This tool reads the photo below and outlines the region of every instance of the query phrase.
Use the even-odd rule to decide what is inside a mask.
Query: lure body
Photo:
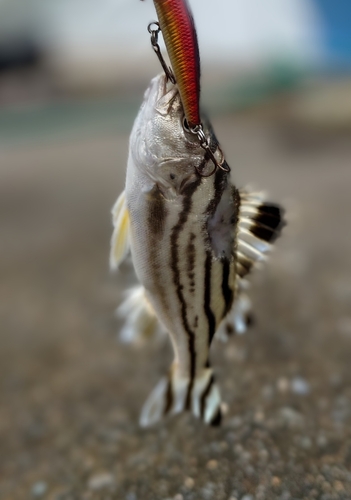
[[[154,0],[155,7],[157,12],[158,19],[177,84],[183,105],[184,113],[190,127],[193,127],[200,124],[200,112],[199,108],[200,94],[200,58],[197,37],[193,17],[188,4],[187,0]]]
[[[130,330],[143,328],[145,318],[154,316],[170,336],[175,354],[175,359],[167,377],[163,378],[147,400],[141,416],[141,425],[146,426],[156,422],[167,413],[175,414],[188,409],[208,424],[218,424],[220,420],[220,396],[209,360],[209,350],[213,337],[223,321],[231,317],[237,330],[244,328],[248,309],[242,291],[242,281],[257,261],[262,260],[272,241],[279,233],[281,225],[281,211],[279,207],[264,201],[261,194],[241,192],[232,184],[228,173],[219,169],[211,177],[202,177],[196,168],[202,163],[211,162],[203,156],[203,152],[194,135],[185,131],[182,122],[184,111],[178,87],[167,81],[163,74],[154,79],[145,94],[143,104],[136,119],[131,135],[125,192],[119,197],[114,210],[114,232],[111,251],[111,265],[117,267],[130,248],[135,270],[142,287],[139,295],[132,291],[128,307],[124,307],[127,324]],[[204,132],[216,156],[219,146],[210,124],[204,122]],[[141,316],[142,302],[147,312]]]

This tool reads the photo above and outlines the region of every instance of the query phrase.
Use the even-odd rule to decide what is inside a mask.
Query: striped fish
[[[175,357],[169,372],[159,383],[148,398],[141,413],[140,424],[145,427],[154,424],[167,414],[175,414],[188,410],[209,424],[218,425],[221,420],[221,398],[209,360],[209,350],[215,334],[228,317],[237,331],[245,329],[250,309],[243,291],[244,279],[256,263],[262,260],[282,227],[282,211],[279,206],[265,201],[262,194],[240,191],[232,184],[228,173],[220,169],[208,177],[200,176],[198,171],[212,170],[213,165],[200,146],[197,138],[189,132],[184,124],[184,112],[177,86],[167,81],[163,74],[153,79],[146,93],[131,134],[125,191],[119,197],[113,210],[114,233],[112,239],[110,262],[112,267],[118,267],[130,250],[135,270],[142,287],[133,290],[122,307],[127,321],[124,336],[132,339],[131,329],[147,330],[155,318],[170,335]],[[219,145],[210,124],[205,122],[204,131],[214,155],[220,159]]]

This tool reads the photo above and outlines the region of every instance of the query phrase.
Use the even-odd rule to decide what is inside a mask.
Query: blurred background
[[[202,102],[212,119],[232,170],[233,183],[265,189],[286,208],[288,224],[267,267],[253,278],[252,294],[257,321],[247,335],[213,347],[213,360],[228,414],[221,430],[208,430],[187,415],[171,420],[146,433],[137,428],[138,415],[143,401],[172,360],[169,345],[147,345],[137,350],[117,342],[119,325],[113,313],[132,277],[128,264],[115,276],[108,271],[109,240],[111,232],[110,209],[124,185],[129,133],[149,80],[161,69],[151,47],[146,25],[156,17],[152,0],[0,0],[0,210],[1,232],[0,259],[0,497],[8,499],[48,498],[55,500],[88,499],[262,500],[316,498],[327,500],[351,498],[351,397],[350,374],[351,336],[351,237],[350,229],[351,131],[351,3],[347,0],[191,0],[202,57]]]

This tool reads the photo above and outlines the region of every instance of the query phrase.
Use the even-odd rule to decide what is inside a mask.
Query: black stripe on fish
[[[171,409],[173,405],[173,394],[172,383],[171,374],[169,374],[168,377],[168,383],[166,393],[165,406],[164,411],[164,415],[166,415]]]
[[[208,383],[203,392],[200,399],[200,413],[202,419],[204,417],[206,402],[206,400],[210,392],[214,382],[214,375],[212,374],[208,382]]]
[[[188,336],[188,342],[190,361],[190,371],[189,375],[190,379],[186,399],[186,409],[190,409],[191,395],[194,382],[196,367],[195,332],[190,327],[187,317],[187,306],[183,292],[183,286],[180,281],[179,258],[178,238],[183,228],[187,221],[192,205],[192,197],[198,187],[202,183],[202,178],[199,176],[196,181],[185,188],[182,202],[183,206],[177,224],[172,228],[170,240],[171,256],[171,266],[173,278],[173,282],[175,287],[181,310],[181,317],[184,329]]]
[[[167,208],[165,203],[165,199],[162,194],[157,185],[150,191],[148,198],[148,226],[150,233],[160,238],[162,237],[164,231],[167,214]]]
[[[210,201],[206,208],[205,213],[210,216],[213,216],[220,201],[222,197],[223,192],[227,185],[227,178],[228,174],[221,169],[217,169],[215,174],[214,187],[214,193],[213,197]]]
[[[213,217],[220,202],[224,191],[227,185],[228,179],[227,181],[228,174],[220,169],[216,170],[213,187],[214,189],[214,193],[212,198],[205,209],[205,215],[208,215],[204,228],[204,233],[206,238],[211,246],[211,239],[208,228],[209,224],[209,220]],[[209,330],[209,336],[208,341],[210,346],[216,329],[216,321],[215,316],[211,308],[211,282],[212,260],[212,252],[208,249],[206,253],[205,266],[204,297],[204,310],[208,320]]]
[[[241,203],[241,199],[239,190],[234,186],[232,186],[232,197],[235,209],[234,211],[234,215],[232,223],[236,226],[238,222],[239,218],[240,207]]]
[[[157,253],[155,249],[163,235],[165,227],[168,211],[163,195],[156,184],[150,192],[148,197],[147,218],[147,223],[150,241],[148,247],[150,266],[154,276],[154,281],[160,293],[159,294],[165,310],[168,310],[167,295],[165,292],[163,283],[157,260]]]
[[[222,260],[223,275],[222,273],[222,292],[225,304],[225,308],[224,310],[223,317],[228,313],[232,305],[233,299],[233,292],[229,285],[230,267],[230,261],[226,258]]]
[[[209,336],[208,340],[210,346],[216,329],[216,322],[215,317],[210,305],[211,303],[211,283],[212,261],[212,253],[209,251],[206,252],[205,268],[204,291],[204,309],[208,322],[209,332]]]
[[[190,293],[194,293],[195,289],[195,265],[196,249],[194,243],[194,239],[195,241],[196,237],[194,233],[190,233],[187,248],[187,270],[188,276],[190,283]]]

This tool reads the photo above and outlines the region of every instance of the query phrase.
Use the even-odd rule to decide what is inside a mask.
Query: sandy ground
[[[351,499],[351,397],[350,374],[351,336],[351,245],[350,218],[351,142],[326,137],[316,142],[291,140],[285,130],[262,119],[226,117],[215,121],[217,132],[232,167],[234,181],[240,185],[249,182],[269,190],[272,199],[285,204],[289,223],[267,267],[253,277],[252,296],[255,305],[256,323],[247,335],[213,345],[212,360],[228,412],[220,429],[210,429],[187,414],[168,420],[150,430],[138,429],[138,417],[143,401],[172,360],[169,345],[148,345],[137,349],[117,343],[118,325],[113,313],[130,275],[127,266],[114,276],[108,272],[110,208],[123,186],[128,135],[98,137],[28,145],[1,151],[0,183],[1,258],[0,309],[0,497],[9,500],[36,498],[58,500],[89,499],[160,500],[272,500]]]

